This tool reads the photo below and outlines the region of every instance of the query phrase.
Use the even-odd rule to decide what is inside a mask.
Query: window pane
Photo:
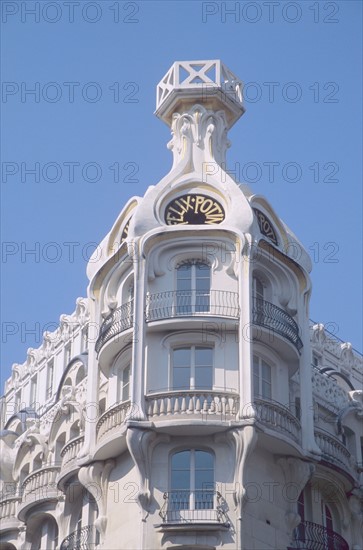
[[[173,388],[176,389],[190,389],[190,368],[175,368],[173,371]]]
[[[196,469],[213,469],[214,465],[214,460],[212,454],[208,452],[204,451],[196,450],[195,453],[195,463]]]
[[[265,398],[271,399],[271,385],[266,382],[262,380],[262,396]]]
[[[213,362],[213,350],[214,349],[210,348],[197,347],[195,351],[195,362],[196,366],[212,366]]]
[[[271,367],[264,361],[262,361],[262,379],[266,381],[267,382],[271,383]]]
[[[174,367],[181,367],[190,366],[191,358],[191,349],[189,348],[182,348],[178,349],[175,349],[173,353],[173,363]]]
[[[213,374],[212,367],[196,367],[195,372],[195,387],[198,389],[211,389],[213,386]]]

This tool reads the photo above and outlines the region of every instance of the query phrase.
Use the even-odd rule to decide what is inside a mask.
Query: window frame
[[[176,449],[169,455],[169,479],[168,486],[170,495],[174,492],[184,492],[189,493],[188,502],[188,507],[184,507],[176,508],[175,511],[179,511],[211,510],[216,508],[215,497],[215,487],[216,483],[215,478],[215,461],[215,453],[210,449],[196,447]],[[189,451],[189,488],[172,488],[173,466],[173,460],[176,455]],[[213,479],[211,488],[201,488],[196,487],[196,452],[202,452],[208,454],[212,459],[212,474]],[[212,498],[208,497],[207,500],[207,506],[202,507],[199,505],[203,503],[203,498],[198,504],[198,498],[196,498],[196,493],[204,493],[208,495],[212,494]],[[187,501],[184,498],[183,504]],[[172,498],[169,503],[173,502]]]
[[[252,357],[252,385],[253,395],[254,399],[261,399],[272,400],[273,392],[273,366],[268,362],[260,355],[255,352]],[[263,362],[269,369],[269,380],[265,380],[262,373]],[[269,395],[265,395],[263,391],[263,382],[267,382],[270,389]],[[258,360],[258,376],[256,376],[255,371],[255,358],[259,359]],[[256,377],[258,381],[258,392],[256,392]]]
[[[174,287],[176,292],[175,297],[175,310],[177,315],[190,315],[204,313],[210,313],[211,305],[212,268],[208,262],[196,258],[194,259],[187,259],[182,261],[175,266],[175,280]],[[208,272],[208,275],[204,277],[198,277],[198,273],[197,266],[204,266]],[[190,268],[190,277],[178,277],[188,265]],[[198,290],[198,281],[208,280],[207,290],[202,288]],[[184,289],[180,288],[180,282],[190,280],[189,289]],[[199,271],[203,272],[203,268]]]
[[[215,349],[213,345],[205,345],[197,343],[191,343],[189,344],[176,344],[170,349],[170,355],[169,389],[172,391],[209,391],[214,389],[215,385]],[[208,387],[198,387],[196,384],[196,370],[199,366],[196,366],[196,352],[197,348],[205,350],[211,350],[212,354],[212,358],[211,365],[206,365],[211,368],[212,384]],[[174,368],[184,368],[182,367],[175,367],[174,362],[174,357],[175,351],[188,349],[190,352],[189,379],[189,387],[181,388],[175,387],[174,376]]]

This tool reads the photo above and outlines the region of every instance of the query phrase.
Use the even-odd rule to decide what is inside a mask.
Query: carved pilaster
[[[315,470],[315,465],[311,463],[303,461],[299,459],[291,457],[285,458],[278,458],[276,462],[281,468],[283,472],[286,491],[289,485],[294,487],[294,492],[298,497],[308,481],[310,480]],[[287,510],[285,516],[286,523],[289,533],[292,533],[293,529],[300,523],[301,519],[294,505],[289,501]]]
[[[169,441],[170,437],[166,435],[159,435],[150,430],[145,430],[133,427],[129,427],[127,431],[126,438],[128,448],[135,465],[139,479],[139,490],[136,496],[139,506],[148,513],[151,500],[150,480],[151,466],[151,460],[153,449],[157,443]]]
[[[114,460],[110,459],[105,462],[101,461],[98,461],[88,466],[83,466],[78,473],[78,477],[81,484],[90,492],[97,502],[99,514],[95,523],[95,528],[100,532],[101,543],[103,542],[107,525],[107,492],[109,475],[115,464]]]
[[[233,443],[235,451],[235,456],[234,483],[235,490],[233,494],[238,520],[242,520],[243,505],[244,503],[246,493],[245,486],[245,468],[247,459],[255,447],[257,440],[257,434],[255,428],[252,426],[245,426],[245,427],[228,432],[229,443]]]

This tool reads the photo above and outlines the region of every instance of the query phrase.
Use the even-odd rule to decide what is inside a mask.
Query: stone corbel
[[[290,457],[285,458],[281,457],[276,460],[276,463],[281,467],[284,477],[286,487],[290,484],[294,486],[294,490],[297,488],[298,493],[297,498],[307,483],[311,478],[315,470],[315,467],[312,463],[306,462],[296,458]],[[285,515],[286,525],[290,536],[292,532],[299,524],[301,519],[296,509],[292,507],[289,501],[289,508]]]
[[[146,511],[145,520],[148,514],[151,501],[150,479],[151,469],[151,458],[153,450],[156,444],[169,441],[170,436],[164,435],[157,435],[154,431],[141,429],[133,427],[129,427],[127,430],[126,439],[128,448],[136,468],[139,480],[139,489],[136,498],[139,505],[142,510]]]
[[[254,426],[245,426],[245,427],[228,432],[228,439],[229,443],[234,445],[235,455],[234,479],[233,481],[235,489],[233,495],[235,505],[237,514],[237,518],[240,522],[242,520],[243,506],[246,496],[245,483],[245,468],[247,459],[255,447],[257,440],[257,433]]]
[[[115,464],[115,460],[111,459],[105,462],[101,461],[97,461],[90,465],[81,467],[78,473],[78,477],[80,482],[92,495],[96,501],[98,506],[98,516],[95,522],[95,526],[100,534],[101,542],[102,545],[106,531],[107,523],[107,492],[109,475]]]

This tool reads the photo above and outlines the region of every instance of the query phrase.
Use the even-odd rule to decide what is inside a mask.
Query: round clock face
[[[165,210],[165,221],[167,225],[174,225],[181,224],[188,225],[219,224],[224,220],[225,216],[224,210],[220,203],[213,198],[200,194],[185,194],[169,202]]]
[[[278,245],[278,241],[277,238],[276,233],[270,221],[263,212],[262,212],[256,208],[253,209],[256,215],[258,223],[261,233],[271,240],[275,245]]]

